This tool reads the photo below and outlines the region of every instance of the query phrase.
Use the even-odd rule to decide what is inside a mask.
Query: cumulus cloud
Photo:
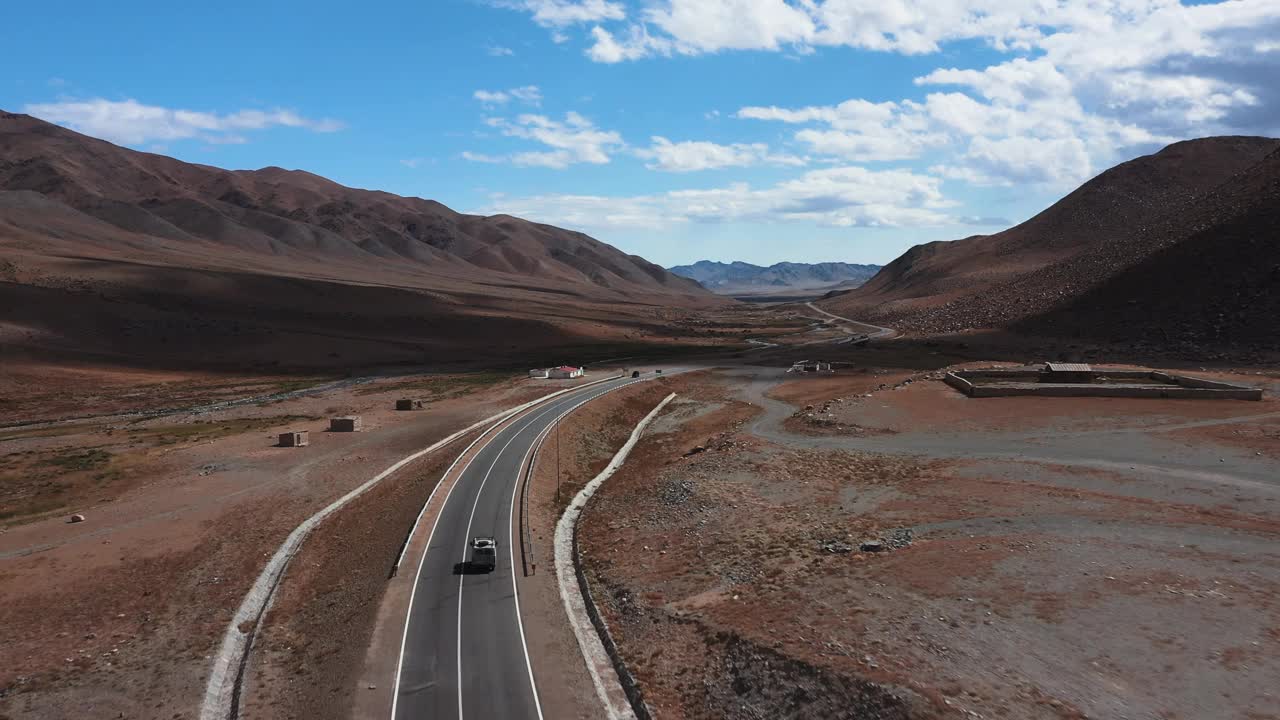
[[[502,118],[489,118],[484,122],[506,136],[534,141],[551,149],[547,150],[525,151],[502,155],[466,152],[461,155],[466,159],[477,162],[507,163],[522,167],[541,167],[563,169],[573,164],[608,164],[612,153],[626,147],[617,131],[600,130],[588,119],[576,112],[568,112],[562,121],[536,114],[521,114],[513,120]]]
[[[542,16],[569,18],[552,24],[563,31],[578,23],[588,25],[586,55],[597,62],[615,63],[678,55],[693,56],[745,50],[803,55],[828,46],[913,55],[939,53],[949,42],[979,42],[1009,57],[984,67],[938,67],[916,78],[917,86],[945,91],[895,102],[871,102],[855,99],[837,106],[743,108],[737,117],[809,125],[796,131],[794,139],[813,153],[852,163],[908,160],[953,145],[963,149],[955,158],[942,158],[954,177],[963,166],[974,177],[999,170],[998,156],[1042,142],[1038,158],[1051,164],[1037,175],[1045,182],[1071,183],[1128,153],[1170,139],[1225,133],[1273,134],[1280,129],[1280,45],[1280,4],[1273,0],[1228,0],[1183,5],[1190,0],[1109,0],[1091,3],[1031,0],[687,0],[649,0],[628,13],[620,3],[594,3],[595,13],[564,9]]]
[[[731,167],[748,167],[758,165],[804,166],[806,159],[794,155],[771,153],[767,144],[761,143],[723,145],[705,141],[673,142],[662,136],[653,136],[650,147],[636,150],[637,157],[652,161],[645,165],[649,169],[673,172],[688,172]]]
[[[503,46],[486,46],[485,50],[487,54],[493,57],[498,57],[513,56],[515,53],[511,48]]]
[[[960,85],[972,92],[932,92],[921,101],[879,102],[854,99],[833,106],[781,107],[744,107],[735,114],[738,118],[772,121],[804,126],[793,136],[815,156],[855,162],[883,162],[942,156],[933,166],[942,177],[984,185],[1026,182],[1061,188],[1072,187],[1112,162],[1122,150],[1168,142],[1176,137],[1088,110],[1068,91],[1070,86],[1055,69],[1042,63],[1020,62],[984,72],[944,69],[917,78],[917,85]]]
[[[744,182],[710,189],[681,190],[639,196],[543,195],[520,198],[499,197],[479,212],[486,214],[508,213],[570,227],[594,230],[629,228],[665,229],[676,225],[700,222],[779,222],[802,221],[837,227],[887,227],[944,225],[953,221],[944,211],[953,205],[942,196],[937,178],[901,170],[875,171],[853,165],[809,171],[794,179],[758,189]]]
[[[167,108],[143,104],[132,99],[116,101],[97,99],[28,104],[23,109],[26,113],[89,135],[125,145],[141,145],[149,143],[196,138],[213,144],[235,144],[247,142],[244,132],[280,127],[299,128],[319,132],[332,132],[343,129],[343,123],[332,119],[311,119],[289,110],[241,110],[228,114]]]

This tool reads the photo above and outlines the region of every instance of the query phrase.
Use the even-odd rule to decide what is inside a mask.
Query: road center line
[[[487,481],[496,465],[509,446],[538,420],[557,409],[559,404],[553,402],[551,405],[527,420],[498,451],[482,479],[470,512],[464,538],[462,560],[464,565],[470,545],[470,534],[475,512]],[[459,720],[464,719],[463,704],[462,639],[462,627],[461,627],[464,585],[466,575],[464,566],[464,572],[460,573],[457,598],[457,653],[456,657],[457,677],[458,711]],[[532,677],[530,677],[531,687],[536,707],[538,704],[536,688],[532,686]],[[539,717],[541,718],[540,706],[538,706]],[[514,565],[511,570],[514,574]]]

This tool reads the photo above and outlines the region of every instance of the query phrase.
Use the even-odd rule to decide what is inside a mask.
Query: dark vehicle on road
[[[497,547],[496,540],[492,537],[480,536],[473,538],[471,559],[469,565],[469,569],[474,571],[491,572],[496,568]]]

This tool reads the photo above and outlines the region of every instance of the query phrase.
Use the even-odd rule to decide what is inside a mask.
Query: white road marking
[[[462,559],[465,564],[470,542],[470,534],[475,512],[487,481],[496,465],[509,446],[538,420],[556,408],[548,407],[528,420],[523,427],[513,433],[512,437],[498,451],[484,476],[476,493],[476,497],[468,519],[467,528],[464,534],[464,546]],[[461,626],[463,602],[463,588],[466,575],[465,570],[459,576],[457,601],[458,605],[457,620],[457,646],[458,714],[459,720],[463,720],[462,645],[462,633]],[[542,717],[537,697],[536,686],[532,686],[533,680],[530,669],[530,682],[539,716]],[[514,564],[511,569],[514,579]],[[527,648],[526,648],[526,662],[528,665]],[[520,639],[524,642],[522,630]]]
[[[474,445],[495,429],[501,427],[524,411],[539,404],[571,392],[613,380],[621,379],[622,375],[595,381],[576,387],[558,391],[529,402],[523,406],[511,409],[472,426],[451,436],[434,447],[440,446],[491,421],[494,423],[489,427],[458,456],[450,466],[450,470],[467,454]],[[439,513],[430,532],[427,545],[420,560],[414,577],[404,626],[393,691],[393,699],[390,717],[394,720],[396,715],[405,650],[416,590],[429,548],[439,521]],[[406,544],[406,550],[427,507],[439,488],[438,483],[420,512],[410,533],[409,540]],[[446,506],[453,490],[459,483],[455,482],[450,488],[441,507],[441,514]],[[463,474],[475,458],[468,460],[462,471]],[[448,469],[442,477],[442,482],[448,475]],[[416,457],[423,453],[416,453],[411,457]]]
[[[447,493],[434,523],[425,549],[421,557],[415,574],[409,602],[409,616],[406,620],[397,667],[391,714],[391,719],[395,720],[400,690],[400,683],[404,661],[404,653],[406,645],[414,598],[426,557],[429,553],[430,547],[441,516],[451,497],[453,490],[461,484],[462,478],[475,458],[473,457],[466,462],[457,479]],[[451,468],[487,435],[495,429],[507,425],[508,421],[515,420],[512,425],[521,420],[529,421],[516,432],[498,452],[483,478],[470,514],[464,542],[463,561],[465,561],[474,514],[485,484],[497,462],[510,444],[526,430],[533,426],[532,424],[555,408],[548,407],[542,411],[521,417],[517,410],[490,427],[458,456]],[[459,720],[462,720],[461,621],[462,598],[464,575],[459,580],[457,632],[458,638],[457,656],[458,674]],[[541,432],[543,435],[566,415],[586,403],[608,393],[652,378],[636,379],[613,386],[598,394],[583,393],[588,396],[560,414],[550,425]],[[523,629],[523,624],[519,612],[518,590],[516,594],[517,620],[521,635],[521,639],[531,686],[539,719],[543,718]],[[594,385],[624,378],[615,377],[605,379],[563,391],[566,394]],[[515,583],[514,570],[514,545],[511,552],[513,587]],[[542,398],[534,403],[550,400],[552,398]],[[428,505],[436,490],[428,497]],[[672,376],[677,373],[667,373]],[[517,477],[517,488],[519,483]]]

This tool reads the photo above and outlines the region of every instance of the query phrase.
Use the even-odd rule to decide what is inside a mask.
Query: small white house
[[[534,379],[545,379],[549,377],[549,369],[545,368],[541,368],[539,369],[531,369],[529,372],[529,378]]]
[[[584,369],[580,367],[564,366],[548,369],[548,377],[555,379],[568,379],[580,377],[584,375]]]

